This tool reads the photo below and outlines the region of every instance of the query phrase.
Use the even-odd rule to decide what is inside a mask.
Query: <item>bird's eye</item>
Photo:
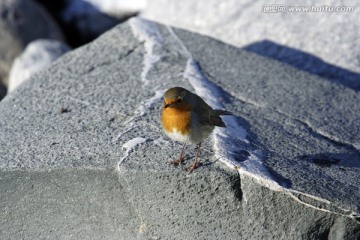
[[[179,99],[175,102],[180,103],[183,101],[180,99]]]

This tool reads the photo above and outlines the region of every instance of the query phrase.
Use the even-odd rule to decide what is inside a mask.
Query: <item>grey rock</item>
[[[209,1],[179,1],[153,0],[141,13],[142,17],[161,23],[189,30],[213,37],[222,41],[277,60],[290,64],[299,69],[330,79],[334,82],[360,90],[360,65],[359,61],[360,51],[358,47],[360,31],[358,18],[360,13],[360,6],[357,0],[340,1],[332,0],[321,2],[315,0],[299,1],[294,0],[270,1],[240,1],[236,0],[222,1],[213,0]],[[336,7],[343,7],[342,12],[336,12]],[[293,7],[299,7],[300,11],[294,12]],[[307,11],[300,8],[308,8]]]
[[[134,239],[354,239],[360,238],[359,179],[359,136],[356,122],[360,112],[358,104],[360,96],[356,91],[274,61],[197,34],[148,22],[133,20],[111,30],[92,43],[63,56],[50,67],[19,86],[0,103],[0,166],[1,172],[0,205],[7,215],[1,216],[0,232],[5,239],[20,236],[38,236],[55,239],[83,238]],[[167,163],[178,156],[181,146],[165,137],[159,121],[163,90],[176,85],[198,92],[184,75],[190,58],[201,67],[199,74],[208,81],[204,88],[215,86],[225,107],[237,116],[232,118],[247,131],[247,144],[239,145],[239,162],[236,168],[228,166],[227,159],[216,159],[217,149],[213,149],[215,137],[205,140],[201,157],[202,165],[191,174]],[[252,162],[247,153],[252,153],[253,149],[261,150],[264,157],[260,160],[279,187],[276,192],[263,173],[240,167]],[[193,161],[194,151],[189,146],[187,164]],[[36,204],[47,199],[57,207],[53,210],[46,204]],[[23,196],[25,201],[14,201]],[[59,195],[56,185],[63,191]]]
[[[1,239],[116,239],[136,239],[138,234],[136,231],[127,231],[127,229],[135,229],[139,224],[139,220],[133,207],[124,195],[125,191],[118,180],[118,176],[112,171],[105,171],[85,169],[68,169],[47,172],[19,171],[0,172],[1,201],[0,206],[2,212],[0,216],[1,229],[0,233]]]
[[[9,84],[8,91],[10,92],[23,82],[29,78],[35,73],[45,69],[51,65],[55,60],[70,50],[70,47],[66,44],[62,42],[54,40],[50,40],[40,39],[41,40],[36,40],[28,44],[23,53],[15,59],[11,68],[9,75]]]
[[[0,82],[7,86],[8,84],[8,74],[13,61],[16,56],[20,54],[28,43],[36,39],[42,38],[49,39],[53,39],[62,41],[64,39],[61,31],[58,26],[49,14],[40,6],[35,2],[31,0],[4,0],[0,2],[0,70]]]

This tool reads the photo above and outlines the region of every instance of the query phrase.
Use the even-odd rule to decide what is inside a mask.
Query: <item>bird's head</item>
[[[174,87],[167,90],[164,95],[164,108],[177,108],[175,109],[190,111],[192,108],[190,102],[191,104],[191,97],[192,93],[185,89],[181,87]]]

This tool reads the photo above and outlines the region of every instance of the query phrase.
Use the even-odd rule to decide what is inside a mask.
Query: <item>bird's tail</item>
[[[218,115],[233,115],[233,113],[225,110],[214,110],[214,112]]]

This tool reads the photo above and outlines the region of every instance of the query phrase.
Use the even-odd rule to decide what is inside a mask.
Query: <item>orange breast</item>
[[[162,124],[164,129],[169,132],[172,132],[173,130],[174,129],[182,134],[186,134],[189,132],[190,126],[190,111],[174,108],[163,108],[162,115]]]

